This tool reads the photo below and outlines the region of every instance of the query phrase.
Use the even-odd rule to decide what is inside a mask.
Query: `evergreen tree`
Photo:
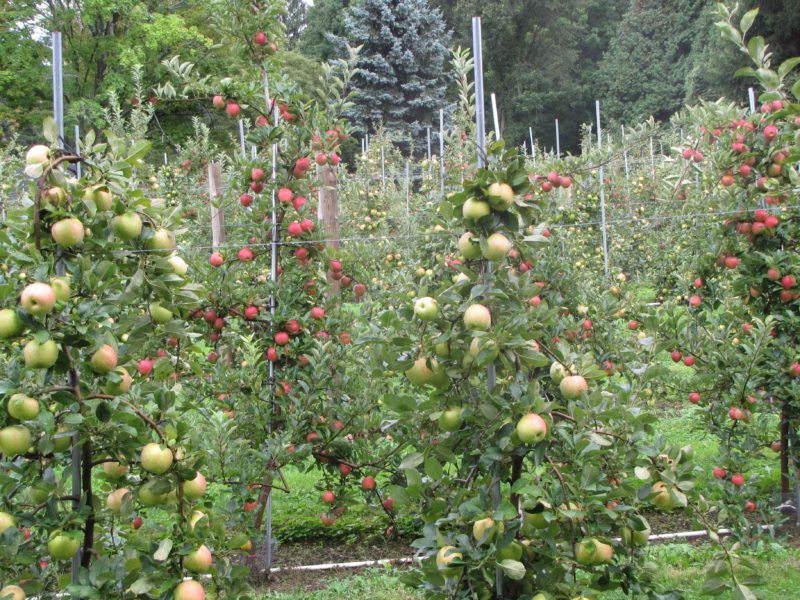
[[[382,124],[401,140],[404,133],[418,139],[434,118],[437,111],[446,104],[447,77],[445,70],[449,53],[447,46],[450,37],[439,10],[431,8],[426,0],[363,0],[349,9],[344,20],[345,35],[336,40],[338,45],[363,46],[352,83],[358,94],[348,116],[365,131],[371,132]]]
[[[289,49],[293,49],[297,46],[303,32],[307,24],[307,14],[308,8],[305,0],[287,0],[286,5],[287,12],[285,17],[287,45]]]
[[[315,0],[314,4],[308,8],[306,26],[301,35],[298,47],[302,53],[312,58],[325,61],[335,57],[334,43],[330,40],[344,36],[344,17],[346,10],[351,4],[350,0]]]

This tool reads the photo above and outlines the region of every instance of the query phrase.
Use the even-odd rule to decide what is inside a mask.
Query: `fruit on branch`
[[[141,375],[146,376],[152,373],[154,366],[154,361],[150,359],[143,359],[139,361],[137,368],[137,372]]]
[[[238,251],[237,258],[242,262],[250,262],[255,259],[255,255],[250,248],[243,248]]]
[[[167,261],[172,268],[173,272],[179,275],[185,275],[188,271],[188,264],[180,257],[176,255],[172,255]]]
[[[440,429],[445,432],[453,432],[459,430],[462,424],[462,409],[457,407],[455,408],[447,409],[442,412],[438,420],[438,424]]]
[[[244,314],[245,319],[249,320],[253,320],[258,316],[259,312],[259,308],[253,305],[250,305],[245,309]]]
[[[390,512],[394,510],[394,502],[393,498],[389,497],[388,497],[383,500],[382,505],[384,509]]]
[[[701,297],[697,295],[692,295],[689,299],[688,304],[689,302],[689,306],[693,307],[697,307],[701,305],[702,301]]]
[[[135,239],[141,235],[143,228],[143,223],[139,214],[131,211],[115,216],[112,220],[112,231],[121,239],[127,241]]]
[[[103,471],[109,478],[114,479],[118,479],[124,476],[128,473],[128,467],[119,463],[115,461],[108,461],[103,463]]]
[[[6,512],[0,511],[0,536],[2,536],[6,529],[16,526],[16,522],[13,516]]]
[[[414,314],[422,320],[427,322],[435,320],[437,318],[439,310],[437,301],[433,298],[429,297],[422,297],[417,299],[414,305]]]
[[[206,514],[201,511],[196,510],[192,512],[189,522],[190,528],[193,532],[199,522],[205,519],[206,521],[205,525],[208,525],[208,519]]]
[[[167,501],[168,494],[164,493],[158,493],[154,490],[156,484],[152,481],[148,481],[138,489],[138,500],[145,506],[150,507],[162,505]]]
[[[15,310],[7,308],[0,310],[0,339],[8,340],[19,336],[24,331],[24,324],[17,314]]]
[[[13,394],[9,399],[7,405],[7,409],[10,416],[21,421],[30,420],[34,419],[39,413],[40,409],[39,402],[35,399],[23,394]]]
[[[726,469],[717,466],[712,469],[712,474],[714,478],[719,479],[723,479],[727,476],[727,472]]]
[[[492,209],[499,211],[507,211],[514,203],[514,190],[506,183],[498,183],[497,182],[490,184],[487,191],[488,201]]]
[[[48,284],[40,282],[36,282],[30,284],[24,288],[20,296],[20,305],[25,312],[33,316],[38,317],[51,313],[57,301],[55,290]]]
[[[41,344],[32,338],[23,348],[23,356],[26,367],[34,369],[42,368],[45,369],[52,367],[57,361],[59,352],[58,347],[53,340],[48,340]]]
[[[464,313],[463,320],[466,327],[471,330],[486,331],[491,327],[491,314],[489,310],[486,306],[479,304],[473,304],[468,307]]]
[[[82,222],[76,218],[67,218],[58,221],[51,226],[51,234],[56,244],[64,248],[72,247],[81,244],[83,241],[85,232]]]
[[[224,262],[224,258],[222,254],[218,252],[215,252],[210,255],[209,262],[213,267],[220,267]]]
[[[195,573],[207,573],[213,562],[213,558],[208,546],[202,545],[185,557],[183,564],[188,571]]]
[[[626,526],[623,526],[620,531],[623,543],[627,546],[638,545],[636,546],[643,545],[647,543],[651,534],[651,530],[648,524],[645,521],[646,528],[642,530],[632,529]]]
[[[329,504],[333,504],[335,501],[335,496],[333,492],[331,491],[324,491],[322,494],[321,498],[323,503]]]
[[[463,233],[459,239],[458,244],[459,249],[464,259],[469,260],[478,259],[481,255],[481,249],[476,236],[471,232],[468,231]]]
[[[676,501],[667,486],[663,481],[658,481],[652,486],[651,491],[652,495],[651,502],[658,508],[665,511],[671,511],[676,505]]]
[[[460,567],[451,567],[450,564],[454,561],[463,559],[463,555],[452,545],[448,545],[442,547],[438,552],[436,556],[436,565],[439,572],[446,576],[452,576],[457,574],[461,571]]]
[[[80,541],[67,536],[59,531],[54,531],[48,542],[47,547],[51,558],[55,560],[67,560],[72,558],[78,550],[80,546]]]
[[[565,399],[572,400],[580,398],[584,392],[588,391],[588,385],[585,379],[579,375],[571,375],[563,378],[559,385],[560,390]]]
[[[292,190],[284,187],[279,189],[277,195],[278,200],[283,203],[288,203],[292,201],[294,197],[294,194]]]
[[[165,473],[171,468],[174,458],[173,452],[168,448],[156,443],[147,443],[141,451],[140,460],[143,468],[149,472],[158,475]]]
[[[744,477],[740,474],[736,473],[738,474],[734,474],[731,478],[731,482],[734,486],[739,487],[743,486],[745,482],[745,481]]]
[[[366,293],[366,287],[364,284],[360,283],[356,283],[353,287],[353,293],[355,297],[363,297]]]
[[[30,431],[24,425],[11,425],[0,430],[0,451],[8,457],[14,457],[26,453],[31,445],[32,439]]]
[[[23,589],[16,585],[8,585],[0,589],[0,598],[6,598],[9,600],[26,600],[26,595]]]
[[[276,345],[280,346],[284,346],[288,344],[290,340],[288,332],[280,331],[275,334],[274,339]]]
[[[110,344],[103,344],[92,356],[89,362],[89,366],[95,373],[102,374],[106,374],[112,371],[117,366],[117,352]]]
[[[504,235],[501,233],[497,232],[490,235],[486,242],[486,247],[481,249],[484,258],[491,261],[500,261],[508,255],[512,247],[511,241]]]
[[[263,31],[259,31],[253,35],[253,43],[257,45],[265,45],[267,42],[267,36]]]
[[[608,544],[601,542],[595,538],[583,541],[577,544],[576,553],[576,559],[579,564],[588,565],[596,565],[608,563],[612,561],[614,552],[612,547]]]
[[[516,432],[521,441],[526,444],[537,443],[545,439],[547,435],[547,423],[540,415],[533,413],[529,413],[521,418],[516,425]]]
[[[182,582],[175,588],[173,600],[205,600],[205,593],[204,589],[200,583],[194,580],[187,580]]]
[[[155,231],[151,237],[147,240],[145,245],[147,249],[164,256],[167,256],[175,250],[176,245],[175,240],[171,232],[162,228]]]
[[[701,397],[699,393],[695,392],[693,392],[688,395],[688,398],[689,402],[696,404],[700,402]]]
[[[418,386],[429,384],[439,387],[443,387],[449,381],[445,372],[444,366],[439,365],[434,359],[430,359],[431,368],[427,366],[428,359],[423,356],[416,360],[412,366],[405,373],[411,383]]]
[[[373,491],[376,487],[376,483],[375,479],[371,476],[365,476],[362,480],[361,485],[362,489],[366,491]]]
[[[238,117],[241,111],[239,104],[233,101],[229,101],[225,107],[226,113],[229,117],[234,118]]]
[[[220,109],[224,107],[225,105],[225,101],[223,96],[221,95],[214,95],[212,99],[212,105],[216,108]]]
[[[489,543],[493,538],[497,530],[495,521],[490,517],[485,517],[487,518],[477,520],[473,523],[472,534],[475,541],[479,543]]]
[[[152,319],[154,323],[160,324],[164,324],[170,321],[173,317],[172,312],[168,309],[161,306],[160,303],[151,303],[149,306],[149,312]]]
[[[490,214],[491,212],[491,207],[487,202],[474,198],[468,198],[465,202],[462,208],[462,212],[464,219],[475,221]]]
[[[71,291],[68,277],[63,276],[61,277],[51,277],[50,284],[55,293],[57,302],[67,302],[71,296]]]
[[[120,488],[108,494],[106,501],[107,508],[113,512],[119,514],[125,497],[131,491],[127,488]]]
[[[674,350],[671,354],[671,358],[673,362],[677,362],[676,363],[680,361],[682,357],[682,353],[678,350]]]
[[[310,316],[312,319],[319,320],[323,319],[325,316],[325,312],[323,308],[315,306],[311,308],[310,312]]]
[[[119,381],[115,381],[109,380],[104,387],[104,393],[115,396],[124,394],[129,391],[132,384],[132,378],[126,369],[122,367],[118,367],[112,370],[119,377]]]
[[[562,381],[569,373],[568,369],[560,362],[552,362],[549,373],[552,380],[554,384],[559,385]]]
[[[189,500],[196,500],[200,498],[205,494],[207,487],[207,482],[204,476],[198,471],[194,479],[183,482],[182,488],[184,497]]]
[[[479,338],[473,338],[469,348],[468,355],[473,359],[477,359],[484,352],[484,356],[478,361],[479,366],[483,366],[492,363],[498,358],[500,351],[499,346],[495,340],[484,337]]]

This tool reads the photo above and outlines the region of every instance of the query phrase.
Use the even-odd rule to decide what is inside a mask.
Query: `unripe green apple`
[[[113,461],[103,462],[103,471],[109,478],[114,479],[118,479],[122,477],[128,473],[128,466],[120,464],[119,462]]]
[[[189,520],[190,528],[193,532],[197,525],[201,520],[206,519],[206,526],[208,523],[207,515],[201,511],[195,510],[192,514]]]
[[[207,546],[201,545],[199,548],[185,557],[183,564],[186,569],[194,573],[207,573],[211,566],[213,561],[212,555]]]
[[[647,543],[651,534],[651,530],[648,524],[645,530],[633,530],[629,527],[625,526],[621,527],[621,535],[624,545],[628,546],[635,545],[643,545]]]
[[[105,211],[110,210],[112,203],[112,197],[109,191],[103,185],[87,188],[84,192],[84,202],[90,202],[94,203],[98,211]]]
[[[463,233],[459,239],[458,244],[459,249],[463,257],[467,260],[471,260],[479,258],[481,255],[481,249],[476,236],[471,232],[468,231]]]
[[[514,203],[514,193],[512,188],[506,183],[500,183],[494,182],[488,188],[487,193],[489,203],[494,210],[500,211],[504,211],[511,207]]]
[[[478,362],[479,366],[484,366],[493,362],[498,358],[500,352],[500,348],[495,340],[484,337],[479,338],[473,338],[469,348],[469,355],[475,360],[482,352],[486,351],[487,353],[483,359]]]
[[[61,277],[54,277],[50,279],[50,284],[54,291],[58,302],[67,302],[70,298],[71,292],[70,285],[70,281],[68,277],[63,276]]]
[[[32,437],[30,431],[22,425],[11,425],[0,430],[0,451],[8,457],[12,457],[25,454],[31,445]]]
[[[466,328],[472,330],[487,331],[491,326],[491,314],[489,310],[486,306],[479,304],[473,304],[468,307],[465,312],[463,318]]]
[[[658,508],[665,511],[671,511],[676,505],[676,501],[663,481],[658,481],[652,486],[651,491],[653,495],[651,498],[652,503]]]
[[[8,414],[14,418],[22,421],[34,419],[38,415],[40,410],[39,403],[36,399],[20,394],[14,394],[9,399],[7,406]]]
[[[173,316],[171,311],[161,306],[160,303],[151,303],[149,307],[150,314],[154,322],[158,324],[164,324],[170,321]]]
[[[185,275],[188,271],[188,264],[180,256],[174,255],[168,259],[168,262],[171,266],[174,272],[179,275]]]
[[[512,540],[510,544],[503,548],[496,551],[496,559],[499,563],[503,560],[514,560],[518,561],[522,558],[523,550],[523,546],[516,540]]]
[[[550,369],[550,376],[554,384],[559,385],[564,378],[569,374],[566,368],[562,363],[558,362],[552,362]]]
[[[6,512],[0,511],[0,537],[6,529],[16,526],[16,522],[13,516]]]
[[[110,395],[117,396],[128,392],[132,384],[132,378],[126,369],[122,367],[116,367],[113,371],[120,376],[120,381],[107,381],[104,387],[105,393]]]
[[[17,337],[24,331],[24,324],[17,314],[15,310],[7,308],[0,310],[0,339],[7,340]]]
[[[89,362],[89,366],[95,373],[102,374],[106,374],[112,371],[117,366],[117,352],[110,344],[104,344],[93,354]]]
[[[507,256],[512,247],[511,241],[502,233],[497,232],[490,235],[487,239],[486,244],[486,248],[481,250],[485,259],[492,261],[499,261]]]
[[[185,498],[189,500],[195,500],[200,498],[205,494],[207,487],[207,483],[205,477],[198,471],[195,478],[191,480],[183,482],[183,493]]]
[[[120,512],[125,496],[131,492],[128,488],[120,488],[108,494],[106,501],[107,508],[117,514]]]
[[[439,429],[446,432],[453,432],[459,429],[462,423],[462,409],[457,407],[443,411],[438,420]]]
[[[427,360],[424,356],[417,359],[412,366],[405,373],[411,383],[418,386],[422,386],[429,383],[433,380],[434,374],[433,370],[427,366]],[[432,366],[436,365],[435,361],[431,361]]]
[[[142,220],[138,213],[134,212],[128,212],[115,216],[112,220],[112,231],[121,239],[127,241],[132,240],[140,236],[142,232],[143,224]]]
[[[516,432],[521,441],[526,444],[537,443],[545,439],[547,432],[547,425],[544,419],[536,413],[529,413],[521,418],[516,425]]]
[[[434,298],[428,297],[423,297],[418,299],[417,299],[414,305],[414,312],[417,317],[424,321],[434,321],[438,315],[438,303]]]
[[[146,241],[146,247],[151,250],[155,251],[159,254],[167,256],[175,250],[176,244],[171,232],[163,228],[155,231],[152,236]]]
[[[467,199],[462,208],[463,219],[475,221],[490,214],[491,212],[491,207],[487,202],[474,198]]]
[[[572,400],[580,398],[584,392],[588,391],[588,385],[585,379],[579,375],[571,375],[566,377],[559,383],[559,388],[565,399]]]
[[[143,468],[148,472],[159,475],[165,473],[171,468],[174,458],[172,451],[166,447],[156,443],[148,443],[143,448],[140,455],[140,460]]]
[[[488,517],[483,519],[478,520],[473,523],[473,537],[476,542],[490,542],[494,536],[496,529],[495,521],[492,518]]]
[[[67,536],[59,531],[54,531],[47,544],[49,554],[53,560],[64,560],[71,559],[79,549],[80,545],[80,541]]]
[[[577,545],[576,552],[576,559],[579,564],[588,565],[596,565],[608,563],[613,559],[613,548],[609,545],[592,538],[581,542]]]
[[[51,233],[54,240],[61,247],[67,248],[81,244],[84,238],[84,227],[81,221],[76,218],[66,218],[54,223],[51,228]]]
[[[20,305],[24,311],[33,316],[40,317],[50,313],[55,306],[57,298],[55,291],[49,284],[40,282],[34,282],[25,287],[20,296]]]
[[[158,506],[164,504],[166,501],[168,494],[159,494],[153,491],[153,481],[149,481],[139,488],[138,493],[138,499],[143,505],[149,507]]]

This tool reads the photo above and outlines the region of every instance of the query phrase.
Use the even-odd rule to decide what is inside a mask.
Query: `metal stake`
[[[444,154],[445,150],[444,131],[444,110],[440,108],[439,115],[440,130],[439,139],[440,169],[440,191],[442,199],[444,199],[445,193],[445,161]]]
[[[604,185],[604,168],[601,162],[599,169],[600,191],[601,210],[602,232],[602,238],[605,276],[608,277],[609,273],[609,263],[607,239],[607,230]],[[596,110],[597,132],[597,136],[598,150],[602,150],[602,137],[600,113],[600,103],[597,99],[595,105]]]

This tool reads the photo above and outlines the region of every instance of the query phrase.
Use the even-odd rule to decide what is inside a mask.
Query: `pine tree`
[[[431,8],[427,0],[364,0],[349,9],[344,20],[345,35],[335,40],[338,45],[363,46],[352,83],[358,94],[348,115],[354,123],[367,132],[375,131],[381,124],[400,141],[409,135],[418,140],[439,109],[446,105],[445,95],[448,79],[445,69],[449,52],[447,46],[450,37],[439,10]]]

